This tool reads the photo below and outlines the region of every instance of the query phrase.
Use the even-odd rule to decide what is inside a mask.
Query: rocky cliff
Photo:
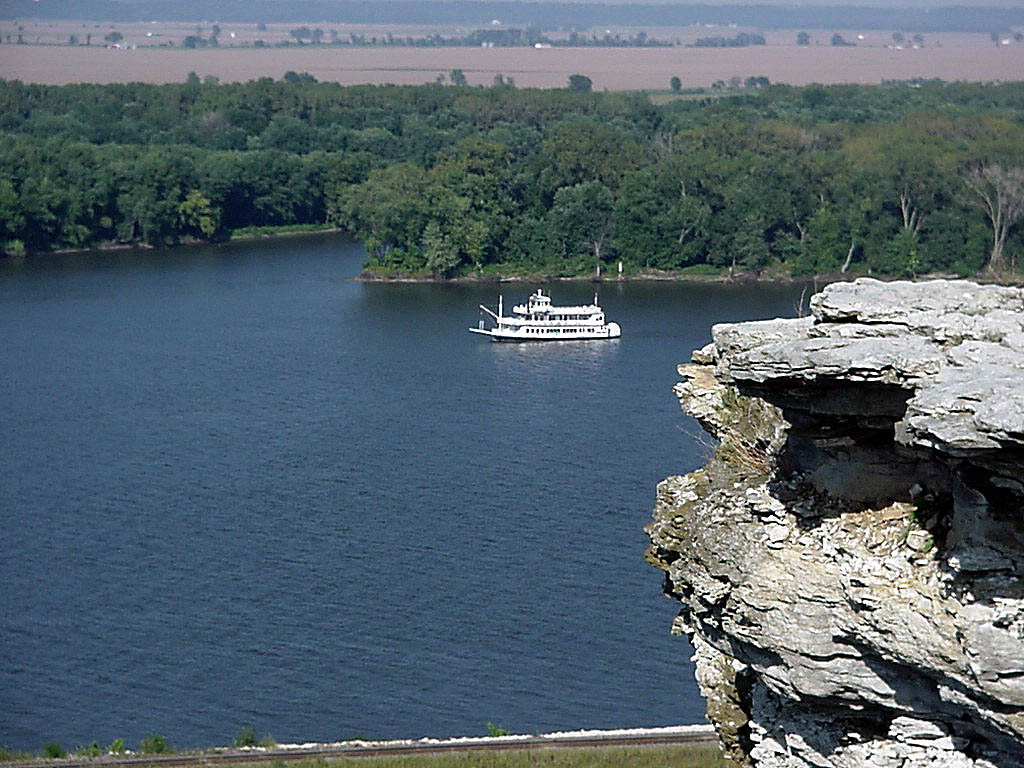
[[[697,680],[708,701],[708,714],[729,754],[740,764],[769,768],[816,766],[1024,767],[1024,291],[953,280],[895,284],[863,279],[831,285],[811,300],[811,317],[715,326],[711,345],[695,353],[676,390],[682,404],[716,439],[705,467],[683,477],[669,477],[659,487],[647,558],[665,572],[665,592],[682,603],[674,628],[694,643]]]

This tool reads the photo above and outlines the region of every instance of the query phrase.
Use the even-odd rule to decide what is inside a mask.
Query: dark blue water
[[[161,732],[177,747],[228,743],[245,723],[282,741],[484,734],[489,721],[519,732],[700,722],[703,715],[684,641],[668,635],[674,604],[660,595],[660,574],[641,560],[657,481],[703,462],[694,424],[680,414],[671,391],[676,365],[708,340],[711,323],[794,313],[793,287],[627,284],[601,287],[601,303],[624,330],[620,341],[501,345],[468,333],[481,303],[496,304],[495,286],[382,285],[354,282],[363,252],[335,235],[241,245],[0,263],[0,536],[0,744],[33,750],[54,739],[69,746]],[[556,303],[586,303],[594,291],[590,283],[549,286]],[[524,299],[533,286],[505,286],[506,301]]]

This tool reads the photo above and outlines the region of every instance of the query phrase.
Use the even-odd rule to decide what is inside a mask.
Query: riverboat
[[[552,341],[610,339],[621,337],[621,328],[616,322],[607,322],[603,311],[598,304],[596,294],[593,304],[577,306],[553,306],[550,296],[539,290],[530,296],[526,304],[514,305],[511,315],[505,316],[503,310],[503,298],[499,296],[498,309],[496,313],[482,304],[479,308],[493,319],[494,326],[487,329],[485,319],[480,320],[477,328],[469,328],[470,332],[489,336],[494,341]]]

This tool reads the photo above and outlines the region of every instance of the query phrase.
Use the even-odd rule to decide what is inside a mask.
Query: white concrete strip
[[[512,734],[496,736],[437,738],[427,737],[416,739],[375,741],[371,740],[351,740],[336,742],[311,742],[291,744],[277,744],[273,750],[305,750],[366,747],[391,747],[421,745],[441,746],[501,744],[543,740],[556,742],[585,739],[648,738],[683,736],[714,736],[713,726],[702,724],[645,728],[563,731],[540,734]],[[262,747],[248,747],[252,751],[268,751]]]

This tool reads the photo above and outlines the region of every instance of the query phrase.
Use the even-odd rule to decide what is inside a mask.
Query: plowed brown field
[[[759,76],[794,85],[812,83],[878,83],[885,79],[938,78],[950,81],[1024,80],[1024,43],[997,45],[983,35],[949,35],[927,39],[923,48],[891,48],[891,33],[873,32],[857,46],[835,47],[827,44],[832,32],[813,33],[822,44],[795,46],[795,32],[772,32],[767,45],[742,48],[693,48],[682,46],[654,48],[591,48],[367,47],[333,46],[248,47],[223,43],[217,48],[192,49],[144,44],[156,40],[127,32],[124,42],[143,41],[134,49],[108,49],[96,45],[109,28],[93,29],[92,46],[57,44],[0,44],[0,77],[34,83],[109,82],[142,81],[156,83],[183,81],[191,71],[225,81],[242,81],[267,76],[278,79],[287,71],[308,72],[319,80],[353,84],[423,84],[453,69],[462,69],[471,85],[491,85],[496,75],[513,78],[519,87],[565,87],[570,73],[589,75],[595,90],[666,90],[671,77],[679,76],[684,87],[707,87],[716,81]],[[179,37],[187,28],[164,34],[165,40]],[[848,40],[856,39],[857,32],[843,33]],[[653,30],[652,38],[667,38]]]

